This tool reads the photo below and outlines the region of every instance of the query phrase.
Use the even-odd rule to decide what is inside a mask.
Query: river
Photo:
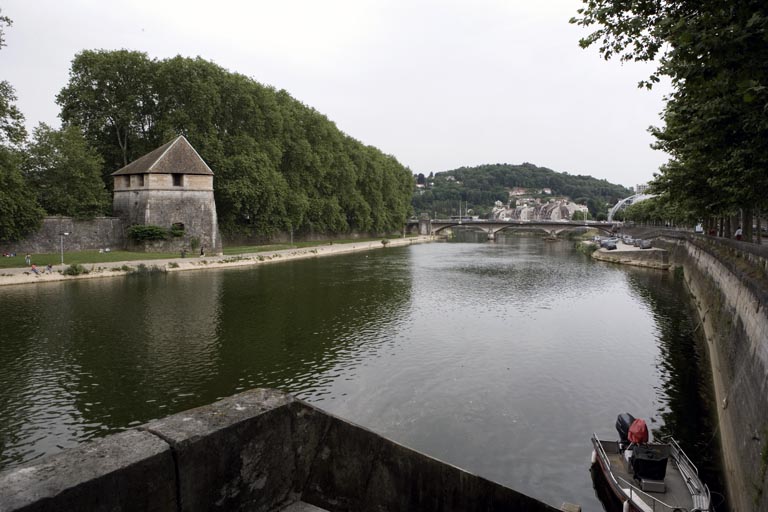
[[[511,237],[491,243],[434,243],[238,269],[213,270],[4,287],[0,299],[0,468],[6,468],[136,425],[254,387],[276,387],[392,439],[559,507],[563,501],[579,503],[585,511],[600,510],[588,469],[593,431],[612,440],[616,415],[625,411],[646,419],[655,435],[675,434],[714,490],[721,489],[707,360],[688,309],[686,292],[679,274],[598,263],[575,251],[571,242],[546,242],[538,238]]]

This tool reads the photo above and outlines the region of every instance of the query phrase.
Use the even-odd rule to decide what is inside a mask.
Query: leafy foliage
[[[410,212],[410,196],[413,184],[411,173],[396,160],[343,134],[327,117],[293,99],[286,91],[279,91],[204,60],[179,57],[163,60],[150,60],[144,53],[125,51],[85,51],[74,57],[69,83],[57,97],[64,122],[81,126],[87,139],[105,160],[101,173],[111,188],[110,174],[126,163],[148,152],[180,133],[184,135],[215,172],[215,194],[219,224],[225,233],[264,235],[292,229],[296,232],[384,232],[398,230]]]
[[[506,204],[509,199],[509,190],[516,187],[530,189],[534,191],[549,188],[553,195],[567,196],[579,203],[587,204],[593,217],[606,213],[609,204],[615,204],[619,199],[631,195],[631,191],[627,188],[588,176],[575,176],[555,171],[528,163],[519,165],[503,164],[484,165],[470,168],[464,167],[434,175],[431,187],[424,191],[417,190],[413,197],[413,203],[416,213],[426,213],[431,214],[436,211],[445,215],[458,214],[459,201],[466,201],[468,208],[481,215],[489,213],[495,201],[501,201]]]
[[[16,241],[39,228],[41,224],[44,212],[37,202],[34,194],[24,179],[20,169],[20,157],[17,151],[0,145],[0,240],[7,241]]]
[[[133,225],[128,228],[127,234],[130,239],[137,242],[159,240],[166,240],[171,236],[169,230],[159,226],[149,225]]]
[[[90,273],[83,265],[79,264],[72,264],[63,270],[63,275],[76,276]]]
[[[572,22],[587,27],[595,25],[599,28],[580,42],[584,47],[599,43],[601,53],[606,59],[617,55],[622,60],[650,61],[656,59],[658,68],[642,85],[649,87],[663,76],[669,77],[674,88],[663,113],[664,127],[650,129],[657,140],[656,147],[669,153],[673,159],[661,169],[652,186],[654,192],[663,194],[658,203],[667,202],[675,215],[691,218],[726,216],[737,211],[768,208],[768,126],[768,29],[768,3],[756,0],[675,0],[628,2],[621,0],[585,0],[586,6]]]
[[[49,215],[64,215],[79,218],[90,218],[108,213],[111,206],[111,201],[100,175],[103,160],[87,143],[78,127],[70,126],[56,131],[42,123],[34,132],[32,141],[28,146],[23,167],[26,176],[36,193],[40,204]]]
[[[4,36],[4,32],[3,25],[8,26],[12,26],[12,20],[6,16],[0,15],[0,49],[5,46],[6,46]],[[0,13],[3,11],[0,9]]]
[[[0,81],[0,241],[14,241],[20,239],[40,226],[44,212],[37,203],[34,194],[25,180],[20,169],[21,157],[20,148],[26,136],[24,125],[24,117],[14,104],[16,98],[14,88],[7,81]],[[12,22],[7,16],[0,16],[0,48],[5,47],[3,25],[10,26]]]

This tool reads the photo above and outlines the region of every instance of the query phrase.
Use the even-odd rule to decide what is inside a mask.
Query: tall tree
[[[616,56],[625,61],[657,61],[656,72],[640,84],[650,87],[662,76],[669,76],[674,89],[664,110],[664,127],[650,129],[658,141],[657,147],[671,153],[673,160],[662,168],[653,185],[656,192],[667,194],[669,200],[701,215],[729,215],[736,209],[768,208],[768,115],[768,4],[758,0],[665,0],[657,1],[585,0],[586,5],[571,22],[597,29],[581,41],[583,47],[598,44],[605,59]]]
[[[41,205],[49,215],[62,215],[80,218],[90,218],[108,213],[110,207],[109,195],[101,178],[102,159],[95,150],[89,146],[78,126],[69,125],[57,131],[42,123],[34,130],[32,142],[27,147],[23,168],[28,180],[33,186]]]
[[[153,78],[156,71],[156,62],[149,59],[145,53],[127,50],[111,51],[102,50],[96,51],[86,50],[76,56],[71,65],[69,83],[58,95],[56,101],[61,107],[61,118],[64,123],[80,126],[91,144],[98,149],[105,159],[106,166],[103,172],[106,183],[110,173],[152,149],[159,141],[151,138],[155,115],[156,102],[153,90]]]
[[[298,232],[398,231],[408,213],[413,177],[394,159],[343,134],[329,119],[291,96],[202,59],[178,57],[152,62],[142,53],[122,51],[116,52],[82,52],[73,61],[69,84],[58,95],[65,124],[81,125],[89,142],[99,151],[105,162],[103,174],[106,180],[116,168],[178,134],[184,134],[215,173],[217,212],[223,232],[267,235],[290,228]]]
[[[44,213],[37,203],[35,197],[20,171],[20,149],[26,137],[24,126],[24,117],[15,105],[16,98],[14,88],[7,81],[0,81],[0,241],[13,241],[18,240],[39,227]],[[5,46],[4,27],[11,26],[12,22],[7,16],[0,16],[0,49]]]

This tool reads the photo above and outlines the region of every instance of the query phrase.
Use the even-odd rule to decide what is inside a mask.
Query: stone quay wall
[[[278,391],[259,389],[242,393],[204,407],[176,414],[27,464],[0,474],[0,510],[7,512],[63,510],[120,511],[279,511],[301,502],[331,512],[405,511],[440,512],[506,511],[553,512],[557,509],[510,489],[397,444],[362,427],[356,426]]]
[[[667,233],[657,240],[670,251],[673,264],[682,266],[687,284],[699,314],[700,326],[706,338],[716,398],[727,488],[732,512],[768,512],[768,247],[699,235]]]

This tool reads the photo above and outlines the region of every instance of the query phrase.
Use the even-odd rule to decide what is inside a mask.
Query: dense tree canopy
[[[413,184],[411,173],[391,157],[344,134],[322,114],[292,98],[287,92],[270,88],[240,74],[230,72],[206,60],[179,57],[153,61],[141,52],[121,51],[83,51],[72,62],[70,81],[57,98],[65,125],[81,125],[87,140],[97,149],[104,160],[102,174],[107,181],[110,173],[181,133],[185,136],[215,172],[215,192],[220,225],[225,232],[264,235],[291,228],[299,232],[341,233],[350,231],[379,232],[399,230],[410,211],[410,197]]]
[[[737,212],[768,208],[768,4],[760,0],[671,0],[655,1],[585,0],[586,6],[572,22],[588,27],[597,26],[596,30],[580,42],[584,47],[597,43],[604,58],[619,56],[620,60],[657,61],[657,71],[642,84],[650,87],[662,76],[669,77],[674,88],[663,113],[664,127],[650,129],[657,140],[656,146],[672,155],[672,160],[662,168],[653,184],[653,190],[675,206],[676,214],[702,218],[727,215]]]
[[[95,216],[104,215],[111,211],[111,200],[101,178],[102,159],[86,142],[78,126],[69,126],[60,130],[54,130],[42,123],[34,132],[33,139],[26,149],[23,167],[24,174],[36,193],[39,203],[49,215],[61,215],[79,218],[91,218]]]
[[[554,196],[566,196],[579,203],[587,204],[593,217],[607,213],[607,205],[614,204],[620,199],[631,195],[631,191],[627,188],[588,176],[576,176],[558,172],[528,163],[519,165],[503,164],[484,165],[470,168],[464,167],[436,174],[431,182],[432,186],[425,191],[417,191],[414,195],[414,207],[417,213],[457,214],[459,201],[467,201],[467,207],[482,215],[489,212],[495,201],[502,201],[505,205],[509,198],[508,190],[518,187],[535,191],[548,188]]]

